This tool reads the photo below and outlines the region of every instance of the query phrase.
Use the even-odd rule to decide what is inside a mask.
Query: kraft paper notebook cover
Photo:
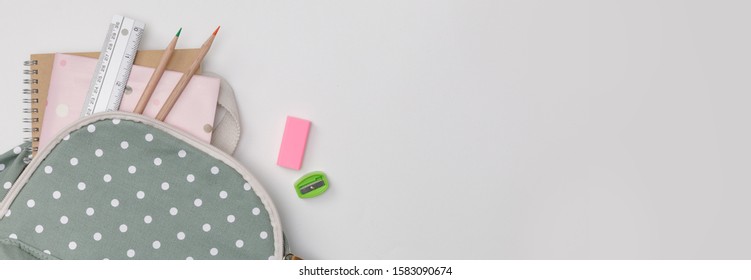
[[[25,81],[29,85],[29,89],[24,90],[24,92],[30,96],[24,100],[30,105],[23,110],[30,115],[24,121],[30,123],[30,127],[25,129],[31,137],[33,153],[35,154],[38,148],[38,143],[41,132],[41,128],[45,113],[44,110],[47,103],[47,95],[54,57],[55,53],[47,53],[45,54],[34,54],[30,55],[30,60],[25,63],[30,69],[23,71],[31,77]],[[199,49],[177,49],[173,55],[166,69],[168,70],[183,72],[187,70],[194,59],[198,55]],[[134,64],[151,67],[156,67],[159,63],[163,50],[148,50],[144,51],[138,51],[135,59]],[[82,52],[70,54],[81,56],[98,59],[99,52]]]
[[[55,54],[53,62],[45,111],[46,115],[43,120],[39,142],[39,150],[43,149],[55,135],[65,127],[79,119],[95,68],[97,63],[97,59],[65,54]],[[170,124],[208,143],[210,142],[220,84],[220,79],[213,77],[194,75],[164,122]],[[134,65],[131,71],[119,110],[132,112],[153,73],[154,68]],[[175,71],[165,71],[143,113],[146,116],[154,117],[158,112],[183,74]]]

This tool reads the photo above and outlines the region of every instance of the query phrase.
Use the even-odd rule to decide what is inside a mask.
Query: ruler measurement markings
[[[110,29],[103,45],[102,51],[100,55],[102,59],[97,64],[97,70],[98,72],[91,86],[89,92],[90,96],[88,105],[82,113],[85,115],[89,115],[93,113],[101,95],[102,83],[109,67],[112,52],[120,30],[123,17],[121,16],[113,16],[113,21],[110,25]]]
[[[81,114],[85,116],[100,112],[117,110],[123,97],[126,84],[130,74],[137,51],[144,29],[144,24],[136,21],[132,19],[120,16],[114,16],[110,25],[110,29],[103,45],[103,49],[97,65],[97,71],[94,75],[87,100],[85,109]]]
[[[124,61],[125,65],[132,65],[134,60],[135,56],[130,54],[131,53],[135,54],[137,50],[138,44],[141,38],[142,29],[136,26],[134,26],[128,38],[127,43],[125,50]],[[118,72],[119,78],[115,85],[115,93],[110,101],[110,108],[120,104],[122,98],[124,94],[125,87],[131,71],[132,67],[125,68],[120,68]]]
[[[95,106],[94,109],[96,109],[96,103],[101,95],[102,85],[107,75],[109,69],[111,56],[114,50],[114,46],[113,42],[117,42],[119,35],[119,31],[121,28],[121,22],[116,22],[113,26],[110,36],[110,42],[108,43],[108,47],[102,61],[102,66],[97,80],[98,84],[95,88],[95,97],[93,105]]]
[[[114,88],[115,83],[118,78],[118,72],[122,69],[116,68],[113,69],[110,67],[117,66],[117,63],[109,63],[106,70],[102,84],[102,90],[99,94],[99,98],[101,101],[96,104],[94,112],[101,112],[106,111],[110,104],[110,102]],[[120,25],[121,27],[117,31],[117,36],[115,45],[112,52],[112,57],[115,58],[124,56],[126,48],[122,41],[127,35],[122,34],[122,30],[131,30],[134,22],[132,19],[125,18]]]

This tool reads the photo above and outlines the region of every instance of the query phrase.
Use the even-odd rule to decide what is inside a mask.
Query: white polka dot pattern
[[[31,246],[42,249],[53,257],[63,259],[265,259],[274,254],[277,242],[266,208],[247,179],[230,166],[160,130],[124,118],[98,121],[66,135],[70,141],[59,142],[31,176],[0,224],[0,236],[32,242]],[[2,182],[5,190],[12,188],[12,182]],[[0,171],[7,168],[0,165]]]

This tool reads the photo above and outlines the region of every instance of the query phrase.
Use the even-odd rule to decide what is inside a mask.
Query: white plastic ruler
[[[128,80],[145,25],[142,23],[126,17],[115,15],[112,19],[97,65],[88,93],[82,116],[87,116],[98,112],[113,111],[118,109],[124,93],[126,84]]]

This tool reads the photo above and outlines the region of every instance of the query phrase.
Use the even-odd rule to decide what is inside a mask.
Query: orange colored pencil
[[[170,59],[174,52],[178,38],[179,38],[182,28],[180,28],[163,53],[159,64],[153,73],[147,85],[134,110],[134,113],[142,114],[146,107],[167,66]]]
[[[220,27],[219,26],[205,42],[202,46],[196,59],[186,72],[183,75],[156,116],[156,119],[160,121],[164,121],[171,110],[191,79],[193,75],[195,75],[202,61],[208,52]]]

